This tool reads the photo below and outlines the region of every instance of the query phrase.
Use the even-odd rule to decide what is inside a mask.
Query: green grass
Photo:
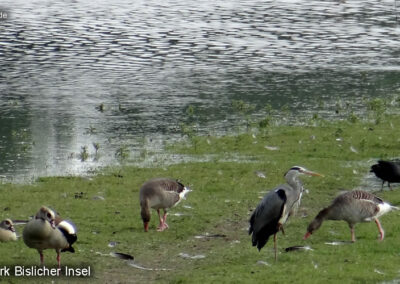
[[[399,250],[400,227],[398,223],[399,212],[393,212],[380,218],[387,235],[382,243],[377,240],[378,232],[375,223],[357,224],[356,229],[357,243],[338,246],[328,245],[324,242],[350,240],[350,231],[345,222],[328,221],[306,241],[302,240],[308,224],[321,208],[325,207],[341,189],[352,189],[362,185],[372,163],[377,159],[398,156],[400,116],[383,116],[378,123],[359,119],[354,122],[314,120],[300,126],[269,126],[267,130],[260,130],[255,137],[250,133],[219,137],[191,137],[188,142],[168,146],[166,151],[192,156],[193,162],[162,167],[144,168],[131,167],[109,168],[90,178],[74,177],[62,177],[40,178],[36,183],[25,185],[1,184],[2,198],[1,218],[26,219],[37,211],[41,205],[48,205],[54,208],[64,217],[75,221],[79,231],[75,254],[62,253],[61,264],[73,267],[91,266],[93,274],[91,278],[73,278],[77,282],[124,283],[152,282],[169,283],[245,283],[266,282],[320,283],[324,281],[335,283],[371,283],[400,279]],[[283,175],[292,165],[300,165],[326,176],[301,178],[310,193],[304,195],[298,216],[293,216],[285,226],[285,235],[278,235],[279,257],[275,263],[271,240],[259,253],[252,245],[247,232],[249,216],[265,192],[284,182]],[[148,179],[157,176],[178,178],[193,189],[187,199],[171,210],[168,218],[169,230],[156,233],[157,215],[153,210],[149,233],[143,231],[138,198],[140,185]],[[17,242],[0,244],[1,266],[23,265],[30,266],[39,264],[39,255],[35,250],[27,248],[20,238]],[[102,255],[113,251],[127,253],[135,256],[135,262],[143,267],[168,270],[147,271],[130,267],[122,260]],[[400,204],[400,190],[386,191],[376,193],[393,204]],[[286,253],[283,249],[295,245],[309,245],[314,250]],[[44,279],[8,277],[0,279],[14,283],[25,281],[42,283]],[[45,253],[45,264],[52,267],[56,265],[55,252],[48,249]],[[180,254],[205,255],[204,259],[184,259]],[[206,233],[221,235],[217,238],[195,238]],[[266,180],[257,176],[255,171],[265,172]],[[209,157],[209,162],[195,162],[200,157]],[[61,277],[56,282],[70,282],[71,278]],[[110,241],[119,242],[115,248],[107,247]],[[279,147],[279,150],[268,150],[265,146]],[[17,226],[17,232],[22,235],[23,226]],[[105,200],[93,198],[101,195]],[[183,213],[181,217],[172,214]]]

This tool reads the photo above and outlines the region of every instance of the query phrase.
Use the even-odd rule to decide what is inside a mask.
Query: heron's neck
[[[298,191],[301,192],[303,191],[303,187],[302,183],[298,177],[298,175],[296,174],[289,174],[286,176],[286,180],[287,182],[293,189]]]

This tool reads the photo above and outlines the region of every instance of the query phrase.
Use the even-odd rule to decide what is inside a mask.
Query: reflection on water
[[[318,111],[325,115],[333,115],[329,108],[340,99],[358,101],[365,97],[382,97],[400,93],[400,47],[398,43],[400,31],[396,16],[397,11],[392,0],[355,1],[232,1],[138,1],[118,0],[113,2],[84,0],[44,2],[43,1],[3,1],[0,11],[6,11],[9,17],[0,21],[0,174],[11,180],[45,175],[78,174],[98,166],[115,163],[118,154],[129,148],[132,162],[143,160],[147,148],[159,152],[165,140],[179,138],[178,125],[188,119],[185,110],[190,105],[195,106],[195,118],[202,132],[213,134],[228,131],[237,119],[231,108],[232,100],[242,100],[257,105],[256,113],[262,113],[264,106],[269,104],[278,109],[287,104],[295,115],[309,115],[309,111]],[[160,158],[153,157],[152,163],[161,163]],[[94,144],[99,146],[97,157]],[[322,101],[327,108],[320,109]],[[88,157],[81,161],[86,152]]]

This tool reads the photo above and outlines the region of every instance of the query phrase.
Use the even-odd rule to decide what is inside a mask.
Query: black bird
[[[371,168],[370,172],[373,172],[378,178],[382,179],[382,186],[381,190],[383,190],[384,184],[386,182],[388,182],[388,186],[392,191],[391,183],[399,183],[400,181],[400,161],[396,160],[392,161],[389,161],[379,160],[377,164],[372,165]]]
[[[297,209],[300,204],[303,191],[303,187],[301,182],[298,177],[299,174],[304,174],[316,176],[321,176],[320,174],[309,171],[302,167],[294,166],[285,174],[285,178],[288,183],[280,185],[266,194],[254,211],[250,219],[249,235],[252,235],[252,245],[257,247],[259,251],[264,247],[271,235],[274,235],[274,239],[275,261],[277,258],[277,244],[276,246],[277,233],[281,230],[284,234],[283,225],[291,214]]]

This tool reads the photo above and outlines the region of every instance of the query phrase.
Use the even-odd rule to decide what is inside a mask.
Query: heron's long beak
[[[318,176],[323,177],[325,176],[321,174],[316,172],[308,171],[308,170],[303,173],[309,175],[314,176]]]

